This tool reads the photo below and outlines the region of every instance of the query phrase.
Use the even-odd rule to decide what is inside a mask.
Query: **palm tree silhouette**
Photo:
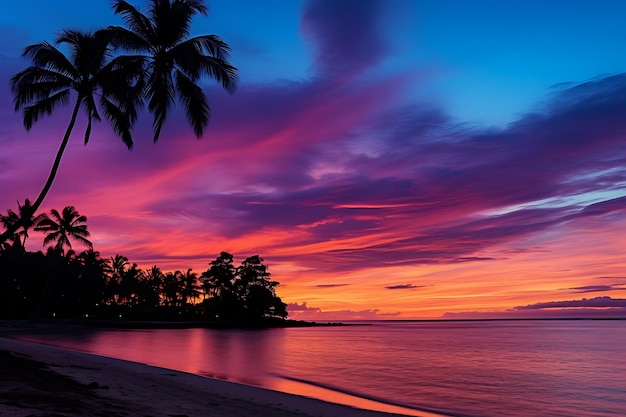
[[[237,82],[237,69],[227,62],[230,51],[229,46],[217,35],[205,35],[189,38],[191,20],[196,14],[207,15],[208,9],[202,0],[151,0],[147,15],[141,13],[134,7],[125,1],[118,0],[113,2],[114,13],[121,15],[128,27],[112,26],[107,29],[116,35],[114,41],[118,46],[135,53],[144,60],[146,67],[145,91],[149,111],[153,114],[154,142],[158,141],[162,127],[168,112],[176,97],[184,106],[188,121],[192,126],[197,137],[202,136],[203,130],[209,121],[210,107],[206,96],[198,82],[202,76],[206,75],[221,83],[222,87],[231,93],[235,90]]]
[[[100,30],[93,33],[74,30],[65,30],[60,33],[56,40],[57,45],[69,47],[69,52],[67,56],[55,46],[47,42],[30,45],[24,49],[23,56],[30,59],[33,65],[19,72],[11,78],[11,88],[14,95],[15,111],[23,109],[23,123],[28,132],[41,117],[51,115],[56,108],[69,102],[71,96],[76,96],[73,111],[47,180],[39,195],[31,207],[33,214],[37,211],[51,187],[58,170],[60,162],[76,122],[78,113],[83,106],[87,114],[87,124],[84,136],[85,145],[89,139],[93,121],[102,121],[98,108],[102,111],[116,133],[128,148],[132,147],[131,127],[137,117],[137,107],[142,101],[142,61],[136,57],[123,56],[112,58],[113,46],[111,42],[114,36],[111,31]],[[20,226],[13,225],[0,235],[0,242],[5,242]]]
[[[51,270],[42,293],[39,305],[35,313],[35,317],[41,317],[47,302],[57,268],[63,263],[67,263],[67,259],[74,254],[70,240],[70,237],[92,248],[92,244],[87,238],[90,234],[87,230],[87,226],[83,224],[87,220],[86,216],[79,214],[73,206],[66,206],[60,214],[56,209],[52,209],[50,213],[52,218],[47,216],[34,227],[35,231],[41,231],[47,233],[44,239],[44,246],[55,241],[56,243],[54,247],[49,248],[48,256],[53,257],[55,251],[62,259],[64,252],[64,245],[70,249],[66,255],[64,262],[57,257]]]
[[[198,274],[194,272],[193,273],[191,268],[188,268],[186,272],[180,272],[179,280],[182,280],[182,296],[184,304],[192,304],[196,301],[200,294],[200,287],[198,283]]]
[[[18,201],[18,209],[17,213],[9,209],[6,215],[0,215],[0,222],[3,223],[6,229],[13,228],[16,230],[23,229],[15,235],[18,240],[20,235],[23,236],[23,240],[20,242],[22,247],[25,247],[26,239],[29,237],[28,232],[29,229],[35,226],[46,217],[44,214],[34,215],[35,210],[32,207],[30,200],[27,198],[22,206]]]
[[[107,119],[128,148],[132,147],[131,129],[137,117],[137,109],[147,99],[149,112],[153,113],[154,142],[158,141],[168,110],[176,99],[183,104],[188,119],[197,137],[201,136],[209,120],[210,108],[207,97],[197,82],[205,75],[216,80],[229,92],[234,92],[237,82],[237,69],[227,61],[231,48],[217,35],[205,35],[189,38],[191,20],[196,14],[207,15],[208,9],[203,0],[151,0],[147,16],[125,1],[115,0],[113,4],[114,12],[122,16],[129,28],[114,26],[93,33],[68,30],[61,32],[56,43],[70,46],[69,58],[49,42],[44,42],[26,47],[23,55],[33,60],[33,65],[15,75],[11,80],[16,110],[24,109],[24,125],[28,131],[40,117],[51,114],[55,108],[68,102],[72,91],[77,95],[72,115],[46,183],[32,206],[34,213],[40,207],[54,180],[63,154],[75,124],[79,109],[84,105],[88,117],[84,143],[89,140],[93,120],[101,121],[96,104],[97,100]],[[19,226],[12,225],[0,235],[0,244],[12,236]],[[112,57],[114,48],[122,48],[137,54]]]
[[[47,217],[42,220],[35,226],[35,230],[48,233],[44,240],[44,246],[52,242],[56,242],[55,249],[62,252],[64,246],[72,248],[70,238],[78,241],[92,249],[92,243],[87,239],[90,235],[85,224],[87,219],[85,215],[80,215],[73,206],[66,206],[61,213],[54,209],[50,210],[52,218]]]

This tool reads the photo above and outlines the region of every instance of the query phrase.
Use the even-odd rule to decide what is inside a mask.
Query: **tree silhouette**
[[[29,199],[26,199],[22,206],[18,201],[18,212],[16,213],[9,209],[6,215],[0,215],[0,222],[2,222],[6,229],[13,228],[17,231],[21,228],[22,230],[15,234],[18,240],[20,235],[24,238],[21,242],[22,247],[25,247],[26,240],[28,237],[28,230],[36,225],[47,216],[43,214],[34,216],[35,211]]]
[[[72,248],[70,238],[74,239],[91,248],[93,244],[86,238],[90,236],[87,226],[83,224],[87,220],[86,216],[79,214],[73,206],[66,206],[60,214],[55,208],[50,211],[52,218],[47,217],[40,221],[35,227],[35,231],[41,231],[47,234],[44,240],[44,246],[52,242],[56,242],[55,249],[62,252],[64,246]]]
[[[47,41],[26,47],[22,55],[32,60],[33,65],[15,75],[11,80],[11,87],[14,94],[15,110],[23,109],[25,127],[29,131],[38,119],[53,112],[59,106],[68,103],[72,93],[76,95],[73,111],[47,180],[32,206],[33,214],[37,211],[50,189],[54,180],[81,107],[85,108],[87,115],[87,125],[84,138],[88,143],[93,120],[101,121],[96,101],[115,131],[128,148],[132,148],[131,128],[137,117],[137,109],[147,98],[148,110],[153,114],[154,142],[158,140],[169,109],[176,99],[182,104],[197,137],[201,136],[209,120],[210,108],[207,98],[198,82],[205,75],[216,80],[229,92],[234,92],[237,82],[237,69],[227,61],[231,48],[217,35],[205,35],[189,38],[191,20],[196,14],[207,15],[208,9],[203,0],[151,0],[147,16],[125,1],[113,1],[114,13],[121,15],[128,27],[113,26],[93,33],[74,30],[64,30],[57,39],[57,44],[69,46],[69,57]],[[0,236],[0,245],[10,238],[20,226],[12,222]],[[122,48],[135,54],[113,56],[114,48]]]
[[[64,152],[76,122],[79,110],[83,107],[87,115],[87,124],[84,136],[85,144],[89,139],[93,121],[101,121],[99,107],[116,133],[130,149],[132,145],[131,127],[137,116],[136,106],[141,102],[142,82],[142,61],[136,58],[124,56],[111,59],[113,46],[111,42],[114,35],[111,31],[100,30],[93,33],[74,30],[65,30],[56,38],[56,44],[69,47],[69,57],[53,45],[47,42],[30,45],[24,49],[23,56],[30,59],[33,65],[11,77],[11,87],[14,95],[15,111],[23,109],[23,123],[28,132],[42,116],[52,114],[59,106],[67,104],[72,96],[75,96],[75,102],[70,119],[47,180],[31,208],[34,213],[38,210],[54,181]],[[20,225],[9,227],[0,237],[0,242],[6,241]]]
[[[210,267],[209,269],[201,274],[202,282],[202,286],[206,293],[215,298],[223,298],[228,296],[233,293],[233,282],[234,284],[236,270],[233,264],[233,255],[226,252],[221,252],[219,257],[215,260],[209,263]]]
[[[200,294],[200,287],[198,283],[198,275],[189,268],[185,273],[179,272],[179,279],[182,280],[182,288],[181,293],[184,304],[193,304],[198,298]]]
[[[182,304],[182,293],[183,283],[181,279],[179,279],[180,271],[166,273],[164,277],[162,290],[163,294],[164,302],[165,306],[172,307],[180,307]]]
[[[76,258],[80,265],[80,269],[78,275],[80,281],[81,295],[83,303],[84,311],[87,314],[91,313],[92,315],[105,300],[106,290],[106,283],[105,276],[106,272],[109,268],[107,260],[101,258],[100,253],[92,248],[80,253]]]
[[[206,75],[220,83],[229,93],[236,89],[237,77],[237,69],[227,62],[230,51],[229,46],[217,35],[205,35],[189,38],[191,20],[196,14],[207,15],[208,9],[202,0],[151,0],[147,14],[143,14],[127,2],[118,0],[113,2],[114,13],[121,15],[128,28],[113,26],[107,28],[115,34],[115,43],[124,49],[134,52],[146,62],[146,93],[149,111],[153,114],[154,142],[158,141],[163,123],[166,119],[168,110],[176,98],[183,104],[188,119],[197,137],[201,136],[210,116],[210,108],[207,98],[198,82],[202,76]]]
[[[155,265],[144,273],[142,283],[142,299],[145,304],[150,307],[157,307],[161,300],[161,291],[164,281],[165,275],[160,268]]]
[[[287,317],[286,306],[278,296],[276,296],[275,289],[280,283],[270,280],[270,275],[267,265],[263,264],[263,260],[258,254],[245,259],[237,270],[238,278],[235,285],[237,294],[244,308],[246,316],[254,318],[272,316]]]
[[[202,301],[206,316],[211,318],[238,319],[256,319],[268,317],[287,317],[286,304],[275,294],[275,289],[280,283],[271,280],[267,265],[263,264],[263,259],[257,255],[249,257],[242,262],[241,266],[236,269],[233,265],[233,255],[223,251],[216,260],[209,263],[209,269],[202,274],[203,287],[210,297]]]

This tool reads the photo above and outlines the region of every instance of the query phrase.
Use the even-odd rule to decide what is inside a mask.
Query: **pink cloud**
[[[386,313],[376,309],[369,309],[356,311],[348,310],[324,311],[320,308],[308,306],[306,302],[299,303],[288,303],[287,309],[289,313],[289,318],[297,320],[305,320],[322,322],[339,321],[367,321],[376,320],[395,319],[399,318],[399,312]]]

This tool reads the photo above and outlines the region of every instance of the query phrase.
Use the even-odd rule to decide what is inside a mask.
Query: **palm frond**
[[[84,100],[87,114],[87,126],[85,131],[84,140],[85,145],[89,142],[90,135],[92,128],[92,124],[93,120],[101,121],[101,119],[96,106],[93,95],[88,95],[90,96],[86,96]]]
[[[187,117],[194,130],[196,137],[202,136],[204,127],[208,124],[210,113],[210,109],[207,98],[201,88],[189,78],[185,76],[182,72],[176,70],[176,85],[179,99],[184,105]]]
[[[133,141],[131,131],[133,119],[136,115],[132,115],[125,111],[115,102],[113,102],[105,96],[100,96],[100,105],[104,112],[105,116],[116,133],[122,140],[129,150],[133,148]]]
[[[227,62],[210,56],[203,56],[201,64],[203,72],[210,76],[213,79],[220,83],[227,92],[232,93],[237,89],[238,77],[237,69]]]
[[[60,213],[55,209],[51,209],[50,214],[51,212],[52,217],[56,220],[57,223],[59,223],[62,221],[62,217]]]
[[[146,52],[150,50],[150,43],[140,34],[120,26],[111,25],[104,29],[105,30],[112,32],[113,36],[110,43],[116,48],[120,48],[137,54]]]
[[[58,232],[48,234],[44,239],[43,244],[45,246],[49,244],[58,240],[59,238],[60,233]]]
[[[205,35],[201,36],[197,36],[189,40],[200,45],[205,53],[216,58],[221,60],[225,60],[229,58],[231,50],[228,44],[220,37],[216,35]]]
[[[73,238],[92,249],[93,245],[91,241],[83,237],[78,235],[74,235]]]
[[[113,1],[113,7],[114,13],[122,16],[122,20],[127,24],[131,31],[137,33],[144,39],[150,42],[155,39],[155,34],[153,28],[149,19],[126,1]]]
[[[45,115],[50,115],[57,106],[62,104],[66,104],[69,102],[70,92],[69,90],[63,90],[45,99],[40,100],[29,106],[24,107],[23,118],[23,123],[27,131],[31,129],[34,123],[40,118]]]
[[[168,60],[175,64],[176,68],[182,71],[195,82],[199,79],[202,74],[202,67],[201,63],[202,55],[202,46],[194,42],[187,41],[179,44],[172,48],[167,52]]]
[[[14,102],[16,111],[29,104],[36,101],[45,99],[58,92],[65,89],[71,88],[73,84],[73,80],[61,74],[49,70],[36,67],[30,67],[13,76],[10,82],[11,88],[14,95]]]
[[[154,114],[153,126],[155,134],[153,140],[156,144],[159,138],[162,126],[166,119],[168,111],[175,98],[175,88],[171,73],[169,71],[165,73],[159,73],[153,72],[147,84],[147,96],[149,97],[148,106],[149,111]]]
[[[189,40],[181,43],[168,52],[178,69],[182,71],[194,81],[197,81],[201,75],[207,75],[221,84],[223,88],[232,93],[236,88],[238,77],[236,68],[223,59],[218,57],[204,54],[205,50],[202,40],[198,38],[193,38]]]
[[[134,57],[122,56],[116,58],[101,70],[102,75],[98,79],[98,83],[102,86],[103,96],[111,97],[114,100],[108,100],[119,106],[121,111],[127,114],[131,124],[136,121],[138,113],[138,109],[143,106],[145,99],[145,84],[144,73],[145,57]]]
[[[197,12],[190,8],[187,2],[174,0],[174,2],[166,1],[153,2],[153,6],[150,11],[153,24],[157,31],[159,45],[169,48],[179,43],[189,36],[191,22],[192,18]]]
[[[78,75],[74,66],[68,58],[58,49],[48,42],[44,42],[28,46],[23,51],[22,56],[31,60],[35,66],[52,70],[71,78],[76,79]]]

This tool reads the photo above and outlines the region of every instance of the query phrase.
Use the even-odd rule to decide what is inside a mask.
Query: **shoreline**
[[[64,349],[42,344],[23,341],[0,336],[0,364],[20,369],[0,369],[0,415],[8,417],[46,416],[52,413],[70,413],[75,416],[93,416],[97,415],[120,416],[128,415],[173,416],[202,416],[225,417],[237,416],[282,417],[296,416],[303,417],[385,417],[409,415],[367,410],[281,392],[133,362]],[[438,414],[416,411],[410,415],[433,416]],[[37,373],[30,377],[24,369]],[[50,392],[54,392],[54,397],[50,398]]]

